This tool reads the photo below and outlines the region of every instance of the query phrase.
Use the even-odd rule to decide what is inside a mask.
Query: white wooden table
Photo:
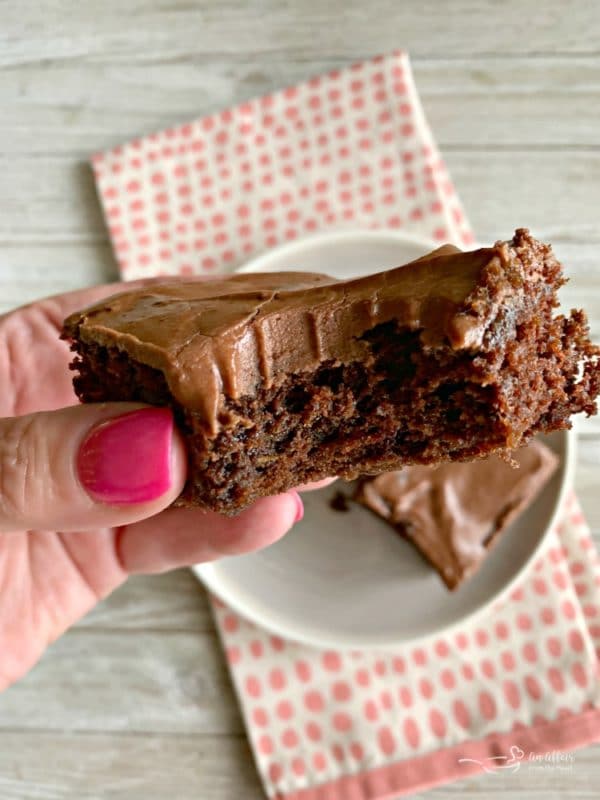
[[[595,339],[600,341],[600,5],[590,0],[505,0],[455,0],[449,4],[431,0],[303,0],[137,1],[107,0],[0,0],[0,312],[41,295],[116,278],[116,271],[86,161],[91,152],[253,96],[362,57],[400,47],[409,50],[426,111],[481,242],[507,236],[515,226],[526,224],[541,238],[551,241],[573,277],[564,294],[570,304],[587,306]],[[133,579],[58,642],[26,679],[0,697],[0,799],[5,800],[91,798],[253,800],[262,796],[203,592],[190,574],[183,570],[163,577]],[[536,774],[482,776],[433,791],[438,800],[457,797],[582,798],[599,796],[600,748],[578,751],[572,773],[555,772],[544,784]],[[578,492],[600,545],[600,426],[583,428],[576,482]]]

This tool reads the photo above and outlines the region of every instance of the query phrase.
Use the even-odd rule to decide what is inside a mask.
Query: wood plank
[[[33,157],[29,155],[13,158],[0,155],[0,173],[3,177],[1,194],[2,220],[0,224],[0,248],[7,244],[32,243],[40,241],[102,244],[108,237],[95,187],[91,166],[84,161],[80,161],[71,155],[58,157]]]
[[[198,800],[203,798],[231,800],[265,800],[246,740],[241,736],[166,736],[147,734],[141,736],[123,735],[17,732],[0,734],[0,796],[5,800],[104,800],[162,800],[169,797],[179,800]]]
[[[0,730],[105,731],[122,731],[166,733],[240,734],[242,723],[232,692],[226,667],[215,633],[151,631],[107,631],[79,630],[75,628],[51,646],[39,664],[21,681],[0,695]]]
[[[600,152],[536,152],[520,150],[516,152],[486,152],[466,151],[445,153],[446,162],[476,234],[480,241],[491,241],[503,237],[516,227],[526,225],[541,239],[560,242],[565,258],[571,257],[570,247],[591,242],[600,243],[600,233],[595,221],[600,203]],[[584,258],[592,273],[598,257],[592,247]]]
[[[600,242],[600,231],[597,224],[597,210],[600,206],[600,151],[534,152],[524,149],[513,152],[487,149],[483,152],[468,150],[445,152],[446,161],[474,228],[481,240],[491,240],[503,236],[519,225],[527,224],[541,237],[568,243]],[[12,247],[46,242],[53,247],[63,244],[105,244],[107,235],[89,167],[69,156],[40,156],[34,159],[23,155],[0,159],[0,172],[3,176],[0,223],[0,264],[10,262],[12,251],[4,249],[8,243]],[[4,270],[0,265],[0,280]]]
[[[169,631],[186,631],[198,633],[209,633],[214,631],[214,624],[205,590],[190,570],[177,570],[163,575],[145,576],[133,576],[121,587],[101,603],[77,625],[79,629],[90,628],[94,629],[134,631],[138,630]]]
[[[597,5],[586,0],[571,0],[567,14],[562,0],[546,0],[542,14],[535,0],[508,0],[504,2],[457,0],[441,8],[437,0],[421,0],[417,7],[414,3],[399,4],[393,0],[380,0],[374,5],[351,0],[341,5],[308,0],[301,3],[228,0],[167,3],[141,2],[123,3],[117,0],[95,3],[91,13],[88,4],[72,0],[51,0],[45,3],[43,16],[36,0],[3,3],[3,24],[0,36],[1,65],[25,65],[33,61],[78,60],[82,57],[113,60],[137,58],[142,62],[155,54],[170,60],[193,55],[222,55],[278,53],[312,60],[324,52],[347,58],[404,47],[421,56],[492,54],[598,53],[597,25],[599,19]]]
[[[599,131],[600,111],[597,99],[600,92],[600,58],[479,59],[435,60],[416,61],[414,66],[416,82],[430,123],[442,147],[478,148],[496,146],[512,148],[525,146],[544,147],[554,146],[595,147],[600,145]]]
[[[250,57],[239,52],[235,56],[184,54],[173,61],[152,50],[141,63],[133,55],[118,62],[93,59],[50,63],[37,60],[22,67],[0,70],[0,99],[4,118],[0,133],[0,150],[4,155],[61,153],[82,157],[141,135],[218,110],[348,63],[351,58],[297,58],[266,53]],[[414,59],[415,76],[427,116],[442,147],[547,147],[552,146],[599,147],[600,97],[600,57],[526,58]]]
[[[48,295],[69,291],[77,288],[109,282],[117,279],[117,270],[113,255],[108,241],[96,244],[82,244],[59,241],[48,241],[35,243],[0,244],[0,313]]]
[[[203,798],[233,800],[263,800],[263,794],[247,743],[243,737],[169,736],[148,734],[143,736],[114,734],[17,732],[0,733],[0,794],[4,800],[80,800],[163,800],[167,796],[179,800],[196,800]],[[500,800],[508,796],[554,800],[571,796],[580,800],[597,799],[597,787],[600,780],[600,745],[574,752],[572,768],[547,767],[541,770],[526,762],[516,774],[479,775],[432,791],[430,796],[436,800],[453,800],[466,797]]]

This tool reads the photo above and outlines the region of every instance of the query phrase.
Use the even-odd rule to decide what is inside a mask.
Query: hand
[[[280,538],[302,514],[302,503],[296,491],[263,499],[233,519],[195,509],[167,509],[185,484],[186,464],[184,448],[169,411],[136,404],[78,405],[71,383],[69,347],[58,339],[63,320],[68,314],[123,288],[115,284],[46,299],[0,317],[0,651],[0,690],[17,680],[35,663],[48,645],[132,573],[151,573],[262,548]]]

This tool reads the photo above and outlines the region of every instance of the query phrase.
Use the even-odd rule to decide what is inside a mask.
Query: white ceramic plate
[[[273,632],[311,645],[343,648],[388,647],[425,638],[463,623],[510,590],[533,558],[556,517],[573,470],[574,438],[564,432],[547,437],[547,443],[560,457],[560,468],[533,505],[506,531],[478,573],[456,592],[450,594],[436,574],[413,548],[367,510],[352,504],[348,512],[334,512],[327,501],[341,487],[335,484],[323,490],[304,494],[305,517],[283,540],[258,553],[196,566],[195,571],[207,588],[242,615]],[[249,263],[241,271],[311,270],[347,278],[403,264],[433,248],[433,244],[387,231],[325,233],[274,249]]]
[[[322,272],[337,278],[348,279],[385,270],[413,260],[436,247],[430,240],[413,237],[387,230],[346,231],[342,230],[312,235],[265,252],[240,268],[239,272],[303,271]]]

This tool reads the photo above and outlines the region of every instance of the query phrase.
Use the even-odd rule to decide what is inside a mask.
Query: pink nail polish
[[[77,459],[77,470],[81,484],[94,499],[111,504],[133,504],[151,501],[163,495],[171,486],[171,462],[173,423],[171,411],[163,408],[150,408],[134,411],[101,423],[90,431],[80,447]]]
[[[296,514],[294,524],[302,520],[304,515],[304,506],[301,498],[298,492],[293,490],[288,493],[293,496],[296,502]]]

